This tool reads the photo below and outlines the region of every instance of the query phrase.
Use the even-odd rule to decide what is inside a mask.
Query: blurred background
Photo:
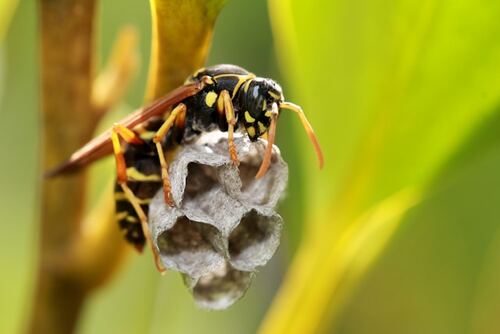
[[[287,99],[303,106],[325,151],[325,169],[317,171],[314,154],[297,118],[283,114],[278,129],[278,144],[291,169],[288,193],[279,210],[286,220],[282,243],[273,260],[260,271],[245,297],[225,312],[209,312],[197,309],[176,272],[160,277],[151,264],[150,256],[130,255],[120,273],[106,286],[94,293],[85,307],[77,333],[265,333],[500,333],[500,288],[500,168],[500,3],[490,0],[418,1],[360,0],[308,1],[290,0],[254,1],[230,0],[218,18],[208,64],[233,63],[281,83]],[[2,226],[0,237],[0,333],[21,332],[28,318],[33,290],[38,233],[39,150],[39,69],[36,4],[32,1],[0,1],[0,158],[0,219]],[[142,104],[145,90],[150,48],[150,18],[148,2],[108,0],[99,3],[98,43],[99,59],[106,60],[119,28],[129,23],[135,27],[140,35],[141,66],[124,100],[107,118],[108,123]],[[97,179],[109,177],[96,174],[113,169],[109,160],[94,168]]]

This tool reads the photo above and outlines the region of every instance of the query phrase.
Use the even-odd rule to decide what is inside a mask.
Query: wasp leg
[[[127,176],[125,158],[124,158],[122,146],[119,139],[119,136],[125,140],[128,144],[139,144],[143,143],[142,139],[136,135],[133,131],[119,124],[115,124],[112,129],[111,137],[113,146],[114,154],[116,160],[117,170],[117,181],[124,193],[127,199],[133,207],[139,217],[143,233],[150,247],[153,254],[156,266],[159,272],[163,273],[165,270],[161,263],[161,260],[158,251],[153,244],[152,240],[152,236],[147,223],[147,217],[140,205],[140,201],[133,193],[127,184],[128,177]]]
[[[155,264],[157,269],[160,273],[164,273],[166,271],[161,262],[158,250],[156,248],[153,244],[152,240],[152,236],[149,228],[147,223],[147,219],[146,215],[141,207],[139,199],[136,197],[128,186],[126,182],[122,183],[119,183],[125,195],[134,208],[140,220],[142,229],[145,237],[150,247],[154,257]]]
[[[119,136],[124,139],[126,143],[133,144],[142,144],[143,140],[139,137],[131,130],[119,124],[115,124],[112,129],[111,137],[112,141],[114,154],[116,162],[117,178],[119,182],[127,182],[126,166],[125,159],[123,153],[122,147],[119,138]]]
[[[156,146],[160,162],[161,168],[163,185],[164,197],[165,203],[172,207],[174,206],[174,202],[171,193],[171,185],[168,173],[168,167],[163,150],[162,145],[162,141],[167,134],[169,130],[172,126],[178,116],[185,113],[187,109],[184,104],[180,103],[174,108],[165,121],[156,133],[152,140]]]
[[[240,164],[238,159],[237,152],[234,142],[234,127],[237,121],[234,114],[234,110],[232,100],[230,95],[227,90],[223,90],[220,94],[218,104],[217,106],[220,113],[224,112],[228,125],[228,144],[230,157],[234,165],[237,166]]]

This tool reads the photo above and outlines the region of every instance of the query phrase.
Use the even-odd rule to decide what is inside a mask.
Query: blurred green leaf
[[[498,284],[500,277],[500,259],[498,255],[500,247],[500,176],[498,172],[500,164],[500,116],[493,123],[481,129],[480,138],[474,138],[470,144],[474,148],[460,153],[460,163],[446,168],[435,181],[427,198],[406,217],[401,228],[374,267],[366,276],[339,316],[335,331],[341,333],[385,333],[389,331],[400,333],[497,333],[500,329],[498,310],[500,303]],[[485,133],[492,142],[484,142]]]
[[[4,38],[6,32],[13,16],[18,3],[18,0],[0,0],[0,42],[2,42]]]
[[[17,7],[18,0],[0,0],[0,106],[2,102],[4,87],[5,68],[4,42],[4,38],[9,26],[13,16]]]
[[[320,4],[300,1],[272,0],[271,4],[274,27],[284,25],[286,29],[276,29],[277,35],[278,48],[285,60],[294,61],[284,71],[295,91],[295,99],[302,104],[322,142],[327,157],[325,172],[317,173],[313,161],[309,164],[312,182],[309,188],[313,209],[329,207],[332,198],[344,200],[346,193],[354,197],[352,186],[358,184],[357,206],[363,204],[364,208],[410,183],[418,184],[430,179],[437,169],[477,123],[492,111],[498,101],[500,84],[499,66],[496,60],[500,50],[500,44],[494,42],[500,30],[497,20],[500,13],[498,2],[484,0],[475,5],[467,1],[425,1],[407,0],[396,2],[386,0],[353,2],[344,0],[324,1]],[[352,213],[359,212],[361,208],[351,208]],[[321,186],[326,181],[331,187]]]
[[[500,278],[500,260],[498,251],[500,247],[500,229],[498,224],[500,215],[500,175],[498,171],[500,158],[500,108],[496,107],[491,116],[485,119],[460,149],[439,173],[430,186],[428,197],[407,216],[403,225],[373,269],[368,273],[340,316],[336,331],[344,333],[374,333],[390,331],[409,333],[438,332],[496,333],[500,328],[500,323],[497,316],[500,298],[496,284]]]
[[[18,11],[12,21],[4,40],[0,42],[0,47],[4,61],[3,74],[4,84],[1,88],[0,114],[1,118],[0,129],[3,139],[0,144],[0,151],[10,157],[1,164],[0,183],[5,191],[0,192],[0,219],[3,231],[0,235],[0,267],[4,268],[0,284],[0,333],[17,333],[24,330],[27,310],[31,299],[34,270],[35,251],[37,247],[36,239],[37,231],[34,222],[36,216],[35,201],[38,193],[33,189],[37,179],[36,168],[38,164],[37,145],[37,132],[38,119],[36,111],[38,101],[37,80],[36,70],[37,66],[35,33],[36,29],[36,3],[31,1],[19,2]],[[24,138],[19,138],[19,124],[23,124]]]
[[[220,11],[228,0],[187,0],[183,1],[173,0],[150,0],[152,21],[151,57],[148,84],[146,98],[152,100],[164,95],[173,89],[183,84],[187,77],[205,64],[211,44],[214,25]]]
[[[302,246],[264,326],[268,333],[313,331],[335,316],[329,305],[335,305],[337,296],[345,294],[334,284],[344,272],[319,270],[326,267],[336,267],[346,259],[346,253],[332,259],[324,254],[333,254],[337,243],[358,216],[381,201],[406,188],[426,188],[486,117],[497,111],[494,107],[500,99],[500,43],[495,42],[500,33],[500,3],[486,0],[473,3],[466,1],[427,1],[406,0],[397,2],[386,0],[353,2],[345,0],[315,2],[272,0],[270,4],[278,46],[290,81],[295,86],[296,98],[310,117],[325,150],[326,169],[320,174],[311,161],[308,172],[310,179],[307,191],[310,232]],[[329,301],[318,307],[315,303],[329,295]],[[287,324],[277,331],[272,324]],[[327,290],[309,289],[317,286],[325,286]],[[301,322],[307,316],[309,323]],[[346,290],[354,285],[345,284]]]
[[[313,254],[303,251],[304,245],[288,274],[288,279],[284,282],[283,291],[291,291],[299,287],[307,291],[305,295],[294,294],[278,296],[269,315],[270,321],[265,322],[261,329],[261,333],[282,333],[289,331],[295,333],[318,332],[320,327],[326,327],[315,318],[327,308],[332,312],[336,312],[349,296],[350,289],[362,278],[364,273],[382,251],[397,229],[407,213],[420,199],[419,191],[409,189],[401,192],[383,201],[353,222],[342,234],[334,246],[321,248],[307,247],[309,251],[320,251],[325,266],[318,267]],[[293,327],[290,327],[290,319],[283,316],[283,310],[287,310],[290,305],[294,305],[301,316],[293,319]]]

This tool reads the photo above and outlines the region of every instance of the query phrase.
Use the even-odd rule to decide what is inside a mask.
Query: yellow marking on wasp
[[[218,96],[214,91],[209,91],[211,92],[208,92],[205,98],[205,102],[208,107],[212,107],[216,101],[216,100]]]
[[[255,118],[252,117],[248,111],[245,111],[244,115],[245,119],[247,122],[248,123],[253,123],[255,122]]]
[[[202,72],[206,71],[206,68],[200,68],[189,77],[186,79],[185,84],[189,84],[198,81],[198,78],[197,78]],[[208,82],[209,84],[213,84],[213,82]]]
[[[212,77],[216,80],[223,77],[233,77],[237,78],[238,81],[235,86],[231,95],[231,98],[234,98],[236,94],[240,88],[247,80],[250,81],[250,80],[255,78],[256,77],[254,74],[250,73],[246,75],[227,74],[223,74]]]
[[[137,217],[129,215],[128,214],[126,218],[125,216],[126,221],[130,222],[131,223],[139,223],[139,221]]]
[[[144,123],[139,123],[139,124],[133,127],[133,131],[138,132],[136,133],[141,133],[147,130],[144,127]]]
[[[147,129],[144,127],[144,123],[141,123],[134,127],[134,131],[139,135],[139,137],[145,141],[149,141],[150,140],[155,136],[156,132],[157,131],[152,131]],[[168,117],[169,113],[168,114],[167,112],[165,117]]]
[[[120,201],[127,200],[128,202],[128,199],[124,193],[122,192],[115,192],[115,196],[114,197],[115,201]],[[151,199],[149,198],[142,199],[138,198],[138,203],[142,205],[145,205],[150,203]]]
[[[250,137],[255,137],[256,133],[255,128],[252,126],[251,126],[247,128],[247,133],[248,133]]]
[[[144,131],[140,133],[139,137],[144,140],[151,140],[154,136],[157,133],[154,131],[150,131],[144,130]]]
[[[262,109],[263,111],[266,110],[267,106],[267,101],[265,100],[263,101],[263,105]]]
[[[272,112],[271,111],[267,111],[264,115],[267,117],[271,117],[272,116]]]
[[[277,100],[280,100],[281,98],[281,96],[271,91],[268,92],[270,96]]]
[[[265,132],[266,132],[267,129],[266,128],[262,122],[261,124],[260,120],[258,123],[259,131],[261,134]]]
[[[143,174],[140,172],[134,167],[128,167],[126,173],[127,171],[127,175],[131,180],[136,181],[161,181],[161,177],[158,175],[153,174],[151,175],[147,175]]]
[[[126,211],[121,211],[123,212],[119,212],[116,214],[116,218],[118,221],[122,220],[128,216],[130,214]]]
[[[115,192],[114,197],[116,201],[127,200],[128,200],[128,199],[123,192]]]
[[[249,80],[245,83],[244,88],[244,92],[247,93],[249,88],[249,86],[251,82],[251,80]]]

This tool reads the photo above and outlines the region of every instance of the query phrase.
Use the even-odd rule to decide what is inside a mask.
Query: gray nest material
[[[278,248],[282,227],[282,218],[273,210],[283,194],[288,180],[288,167],[282,159],[278,148],[274,147],[271,164],[265,176],[258,180],[254,179],[261,163],[265,147],[265,141],[250,142],[246,137],[234,138],[241,166],[236,167],[231,163],[228,152],[226,135],[222,136],[218,133],[212,133],[204,136],[196,143],[184,145],[168,168],[172,185],[172,195],[176,204],[174,208],[165,204],[162,190],[158,191],[150,204],[149,223],[153,235],[153,239],[160,252],[161,259],[167,269],[178,271],[184,275],[184,281],[200,307],[211,309],[224,309],[243,296],[250,284],[257,268],[266,264]]]

